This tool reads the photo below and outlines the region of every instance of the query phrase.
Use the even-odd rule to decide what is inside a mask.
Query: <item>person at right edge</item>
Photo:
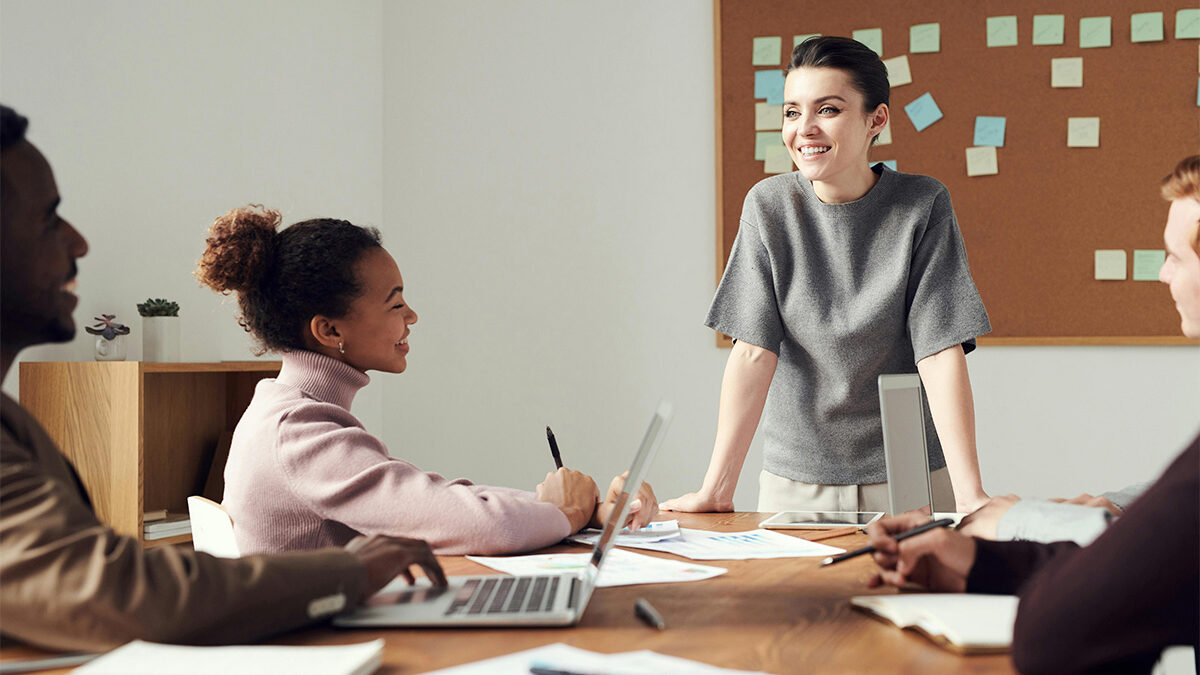
[[[894,536],[929,519],[913,512],[871,523],[867,530],[879,570],[868,585],[919,586],[938,591],[1019,595],[1020,599],[1013,634],[1012,655],[1016,669],[1025,674],[1112,673],[1150,673],[1165,647],[1176,645],[1192,645],[1200,672],[1200,439],[1198,435],[1144,494],[1131,503],[1125,513],[1086,548],[1072,542],[992,541],[941,528],[896,542]],[[1171,202],[1163,235],[1167,256],[1158,278],[1170,288],[1185,336],[1200,340],[1200,154],[1183,159],[1162,183],[1162,195]],[[1195,378],[1195,372],[1184,372],[1179,377]]]
[[[850,38],[825,36],[807,39],[794,49],[784,82],[782,140],[799,171],[767,178],[753,187],[745,199],[738,233],[705,324],[735,339],[723,376],[714,449],[700,490],[662,503],[662,510],[729,511],[745,458],[761,417],[764,449],[757,511],[885,511],[889,510],[877,381],[880,374],[919,372],[928,399],[926,432],[935,509],[971,512],[987,501],[977,459],[973,400],[965,356],[991,327],[968,266],[966,252],[947,188],[934,178],[897,172],[867,160],[870,147],[888,125],[890,89],[886,67],[873,50]]]

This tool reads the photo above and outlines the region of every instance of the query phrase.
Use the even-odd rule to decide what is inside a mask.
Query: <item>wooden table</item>
[[[731,668],[779,673],[833,674],[874,673],[1015,673],[1009,655],[958,656],[909,631],[902,631],[850,608],[850,596],[872,593],[864,584],[874,568],[867,555],[825,569],[817,568],[818,558],[699,562],[729,569],[726,575],[698,582],[605,588],[597,589],[580,624],[572,628],[523,629],[337,629],[325,627],[295,632],[272,641],[276,644],[303,645],[345,644],[382,638],[387,642],[380,674],[397,675],[419,673],[558,642],[603,653],[647,649]],[[730,514],[672,514],[685,527],[723,531],[751,530],[768,514],[738,513]],[[669,628],[659,633],[635,618],[632,607],[637,597],[645,597],[660,611]],[[440,558],[448,574],[487,574],[495,571],[459,557]],[[39,657],[41,652],[15,645],[0,651],[0,660]],[[846,549],[864,545],[866,535],[852,534],[824,541]],[[555,546],[546,552],[584,550],[576,546]],[[638,553],[678,559],[652,550]]]

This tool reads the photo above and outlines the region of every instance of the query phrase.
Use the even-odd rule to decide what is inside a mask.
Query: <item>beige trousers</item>
[[[872,511],[889,512],[887,482],[861,485],[824,485],[799,482],[762,470],[759,479],[760,487],[757,511],[762,512],[774,512],[790,510],[811,511]],[[955,498],[947,468],[941,468],[930,473],[935,512],[952,512],[956,510]]]

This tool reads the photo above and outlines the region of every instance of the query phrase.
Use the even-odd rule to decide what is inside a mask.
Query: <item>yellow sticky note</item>
[[[993,146],[983,146],[979,147],[966,147],[967,176],[973,176],[993,175],[998,174],[997,149]]]
[[[1094,279],[1099,280],[1125,280],[1127,276],[1127,259],[1125,250],[1094,250]]]
[[[877,136],[876,145],[886,145],[892,143],[892,135],[890,127],[890,119],[882,130]]]
[[[1056,88],[1077,88],[1083,86],[1083,57],[1068,57],[1066,58],[1055,58],[1051,60],[1051,87]]]
[[[822,35],[819,33],[812,34],[804,34],[794,35],[793,42],[793,49],[800,44],[806,40],[810,38],[816,37],[820,37]]]
[[[771,37],[755,37],[753,40],[752,61],[752,65],[758,66],[779,65],[780,63],[782,44],[782,38],[773,36]]]
[[[866,29],[856,30],[852,32],[853,39],[865,45],[875,51],[877,55],[882,56],[883,52],[883,40],[881,28],[870,28]]]
[[[882,60],[887,69],[890,86],[894,87],[912,83],[912,77],[909,63],[907,55]]]
[[[910,26],[910,53],[935,53],[940,51],[940,23],[929,23]]]
[[[763,102],[755,103],[755,131],[772,130],[782,130],[782,105],[773,105]]]
[[[766,158],[764,162],[764,172],[770,174],[777,174],[789,172],[793,170],[793,165],[791,157],[786,147],[781,145],[777,146],[768,147],[766,151]]]
[[[1131,24],[1130,36],[1132,42],[1151,42],[1164,41],[1163,12],[1145,12],[1131,14]]]
[[[1035,15],[1033,19],[1032,44],[1037,45],[1064,45],[1064,36],[1065,16],[1061,14],[1053,15]]]
[[[1079,118],[1068,118],[1068,130],[1067,147],[1099,147],[1100,117],[1081,117]]]

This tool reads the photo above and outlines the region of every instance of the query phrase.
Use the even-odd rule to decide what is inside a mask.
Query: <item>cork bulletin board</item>
[[[815,34],[852,36],[855,30],[881,29],[864,35],[881,48],[884,60],[907,55],[912,82],[891,88],[891,143],[872,148],[870,161],[894,160],[899,171],[934,176],[948,187],[963,234],[973,275],[994,327],[982,344],[1200,344],[1180,336],[1178,316],[1166,288],[1157,282],[1153,251],[1163,250],[1162,236],[1168,205],[1158,194],[1158,183],[1182,157],[1200,151],[1200,43],[1189,10],[1200,10],[1193,0],[1152,0],[1152,4],[1118,0],[1002,0],[986,3],[939,0],[913,3],[867,0],[848,4],[809,0],[714,0],[716,96],[717,280],[721,276],[736,234],[743,198],[755,183],[769,176],[767,164],[756,156],[756,102],[756,72],[785,68],[796,36]],[[1003,145],[995,148],[996,174],[967,176],[967,149],[976,145],[976,117],[1004,117]],[[1068,118],[1100,118],[1097,147],[1068,147]],[[1082,86],[1052,87],[1052,59],[1082,58]],[[919,132],[904,107],[928,92],[943,116]],[[1098,280],[1097,251],[1124,251],[1124,280]],[[936,51],[911,51],[910,28],[938,23]],[[778,63],[764,64],[764,58],[762,37],[777,37],[781,46]],[[1110,17],[1109,46],[1081,47],[1081,18],[1088,44],[1104,44],[1103,23],[1095,18]],[[990,28],[993,42],[1011,42],[1012,18],[988,24],[993,17],[1015,17],[1015,46],[988,46]],[[1160,13],[1161,39],[1155,39],[1155,13]],[[1106,274],[1120,273],[1119,258]]]

